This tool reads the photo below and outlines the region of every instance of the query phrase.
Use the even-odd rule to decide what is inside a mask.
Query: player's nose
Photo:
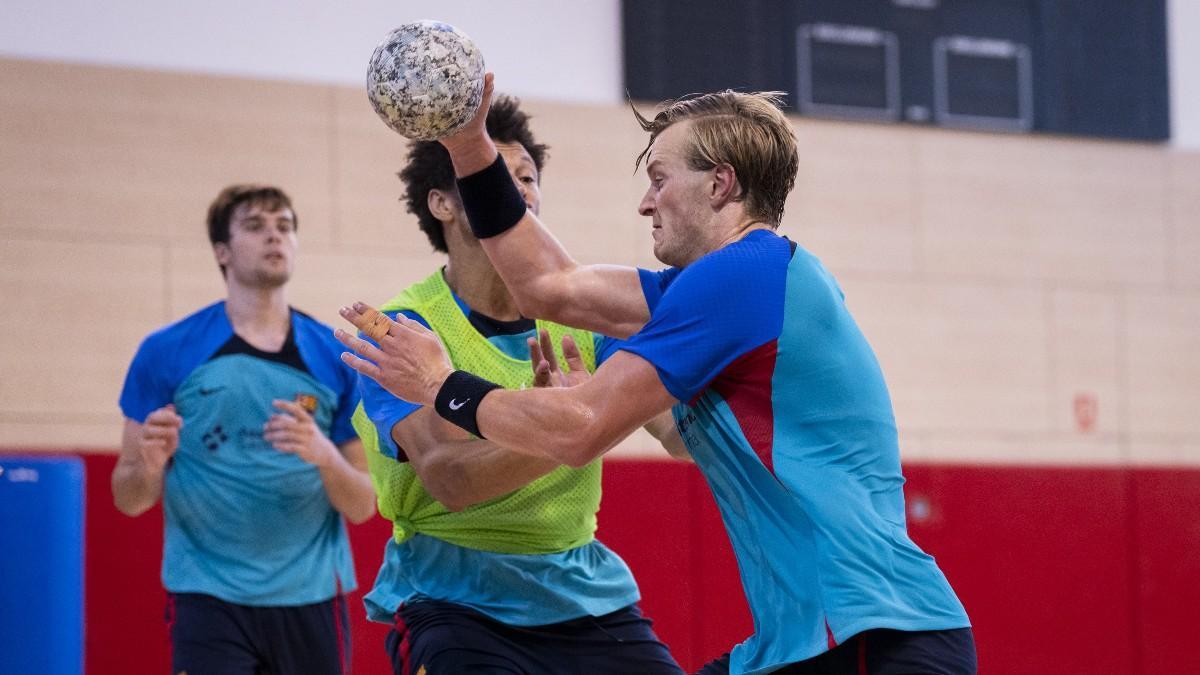
[[[654,204],[650,190],[647,191],[638,206],[638,213],[643,216],[649,217],[653,215],[655,211]]]

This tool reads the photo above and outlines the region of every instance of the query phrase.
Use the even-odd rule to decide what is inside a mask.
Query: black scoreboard
[[[654,101],[723,88],[786,91],[793,112],[817,116],[1019,132],[1036,131],[1161,141],[1169,137],[1169,112],[1165,0],[739,0],[625,0],[623,7],[625,82],[632,98]]]

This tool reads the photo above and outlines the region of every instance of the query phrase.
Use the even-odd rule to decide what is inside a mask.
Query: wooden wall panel
[[[289,293],[292,304],[332,326],[350,327],[336,312],[339,308],[359,300],[379,306],[409,285],[424,278],[437,267],[428,257],[410,257],[358,256],[349,252],[310,252],[302,253]]]
[[[333,183],[329,188],[335,203],[334,222],[338,246],[369,254],[418,257],[432,255],[432,250],[424,234],[419,231],[415,216],[410,215],[401,201],[403,186],[396,174],[403,164],[407,151],[407,141],[384,125],[371,108],[363,90],[338,88],[333,92],[334,139],[334,164]]]
[[[1200,462],[1200,428],[1191,409],[1199,392],[1200,274],[1200,155],[1143,145],[792,119],[801,143],[800,173],[782,231],[826,261],[848,292],[850,306],[879,353],[894,395],[909,457],[1048,462]],[[300,218],[301,252],[291,293],[292,304],[333,323],[337,305],[360,298],[377,303],[442,263],[398,200],[405,142],[376,119],[360,89],[0,59],[0,275],[10,338],[0,338],[0,440],[55,448],[102,440],[115,445],[120,419],[115,403],[129,358],[144,334],[224,295],[202,224],[207,205],[225,183],[246,180],[277,182],[293,195]],[[584,262],[619,262],[655,268],[648,220],[635,212],[647,180],[632,164],[646,140],[627,108],[526,101],[537,135],[553,147],[543,183],[543,217],[570,250]],[[26,351],[30,306],[78,312],[98,327],[88,353],[34,366]],[[615,451],[625,457],[661,457],[655,441],[639,433]],[[1094,396],[1096,417],[1091,430],[1080,428],[1075,399]]]
[[[328,241],[330,167],[329,88],[321,86],[44,63],[0,61],[0,119],[5,120],[0,151],[0,181],[7,197],[0,202],[0,227],[44,232],[57,231],[91,237],[96,231],[138,238],[190,237],[196,227],[203,227],[206,206],[224,184],[243,181],[274,182],[292,192],[312,220],[311,239]]]
[[[1171,280],[1175,286],[1189,289],[1194,293],[1200,290],[1200,153],[1175,152],[1170,154],[1170,209],[1169,213],[1170,235],[1168,240]]]
[[[1116,436],[1102,435],[1093,437],[1063,433],[1039,433],[981,432],[971,431],[954,433],[908,430],[901,421],[900,446],[903,461],[938,462],[950,462],[976,465],[1088,465],[1111,466],[1127,463],[1127,453]]]
[[[793,118],[800,147],[796,187],[788,199],[782,231],[818,256],[835,274],[882,273],[912,275],[917,269],[917,220],[915,186],[915,139],[912,130],[883,126],[810,121]]]
[[[115,409],[125,369],[143,335],[160,322],[166,301],[164,256],[160,247],[141,244],[26,240],[7,237],[0,251],[0,291],[5,307],[0,316],[0,417],[7,425],[41,424],[41,434],[9,427],[17,436],[0,438],[2,444],[37,440],[39,445],[79,441],[77,434],[62,435],[59,424],[100,422]]]
[[[981,277],[1011,281],[1050,280],[1107,286],[1115,284],[1147,285],[1162,284],[1166,277],[1165,242],[1166,157],[1160,148],[1121,144],[933,131],[919,135],[920,207],[923,219],[922,258],[927,274],[948,277]]]
[[[628,108],[617,106],[587,106],[530,102],[526,104],[533,118],[531,124],[539,141],[551,146],[542,184],[542,217],[571,254],[582,262],[633,264],[655,268],[662,267],[651,255],[652,244],[650,220],[638,214],[637,206],[648,184],[644,163],[635,171],[635,159],[644,147],[648,136],[640,129]]]
[[[843,280],[847,303],[878,356],[890,386],[897,418],[903,429],[958,432],[969,430],[993,433],[1036,432],[1048,429],[1046,387],[1049,363],[1043,294],[1030,290],[998,286]]]
[[[1118,332],[1120,327],[1117,301],[1108,293],[1064,290],[1055,290],[1050,296],[1050,347],[1051,351],[1050,414],[1054,431],[1065,433],[1080,433],[1087,436],[1115,434],[1118,430],[1120,399],[1119,345]]]
[[[1126,360],[1128,364],[1129,430],[1135,434],[1158,435],[1190,435],[1194,439],[1200,436],[1200,417],[1197,413],[1197,405],[1200,400],[1200,297],[1184,297],[1162,294],[1129,294],[1125,303]]]

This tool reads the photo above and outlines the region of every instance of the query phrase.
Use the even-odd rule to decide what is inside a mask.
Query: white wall
[[[1196,0],[1168,0],[1168,38],[1171,96],[1172,143],[1178,147],[1190,149],[1200,149],[1200,40],[1196,40],[1200,32],[1200,3]]]
[[[6,56],[357,85],[364,81],[367,61],[374,47],[392,28],[409,21],[432,18],[452,23],[469,34],[482,50],[501,90],[530,98],[593,103],[619,102],[623,91],[620,55],[620,8],[618,0],[524,0],[520,2],[472,0],[348,0],[334,3],[320,0],[223,0],[146,2],[142,0],[3,0],[0,4],[0,55]]]
[[[350,0],[339,2],[312,0],[209,0],[205,2],[171,0],[149,3],[139,0],[4,0],[0,5],[0,55],[349,84],[361,84],[370,52],[387,31],[402,22],[434,17],[455,24],[472,36],[483,50],[502,90],[531,98],[566,102],[611,103],[620,101],[623,92],[619,0],[407,0]],[[1168,0],[1173,142],[1180,147],[1200,150],[1200,40],[1200,0]]]

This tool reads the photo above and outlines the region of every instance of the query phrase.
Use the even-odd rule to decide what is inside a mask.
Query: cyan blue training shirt
[[[357,587],[346,528],[341,516],[330,504],[317,468],[294,455],[276,450],[263,437],[263,427],[275,410],[273,399],[308,400],[318,427],[338,445],[356,436],[349,420],[358,402],[355,373],[339,361],[342,345],[333,338],[331,328],[298,311],[292,309],[290,335],[280,353],[260,352],[235,334],[226,314],[224,302],[218,302],[149,335],[141,344],[127,375],[119,403],[126,417],[140,423],[153,411],[172,402],[183,419],[179,445],[164,475],[164,547],[162,571],[163,586],[170,592],[205,593],[233,603],[254,606],[288,606],[320,602]]]
[[[640,271],[643,292],[652,314],[648,324],[618,348],[642,356],[655,367],[665,388],[680,402],[673,411],[681,435],[714,494],[732,544],[757,631],[731,651],[731,673],[761,673],[818,655],[862,631],[878,628],[918,631],[969,627],[965,611],[936,563],[907,536],[897,433],[889,395],[875,355],[846,308],[840,287],[814,256],[772,232],[760,230],[703,257],[682,270]]]

